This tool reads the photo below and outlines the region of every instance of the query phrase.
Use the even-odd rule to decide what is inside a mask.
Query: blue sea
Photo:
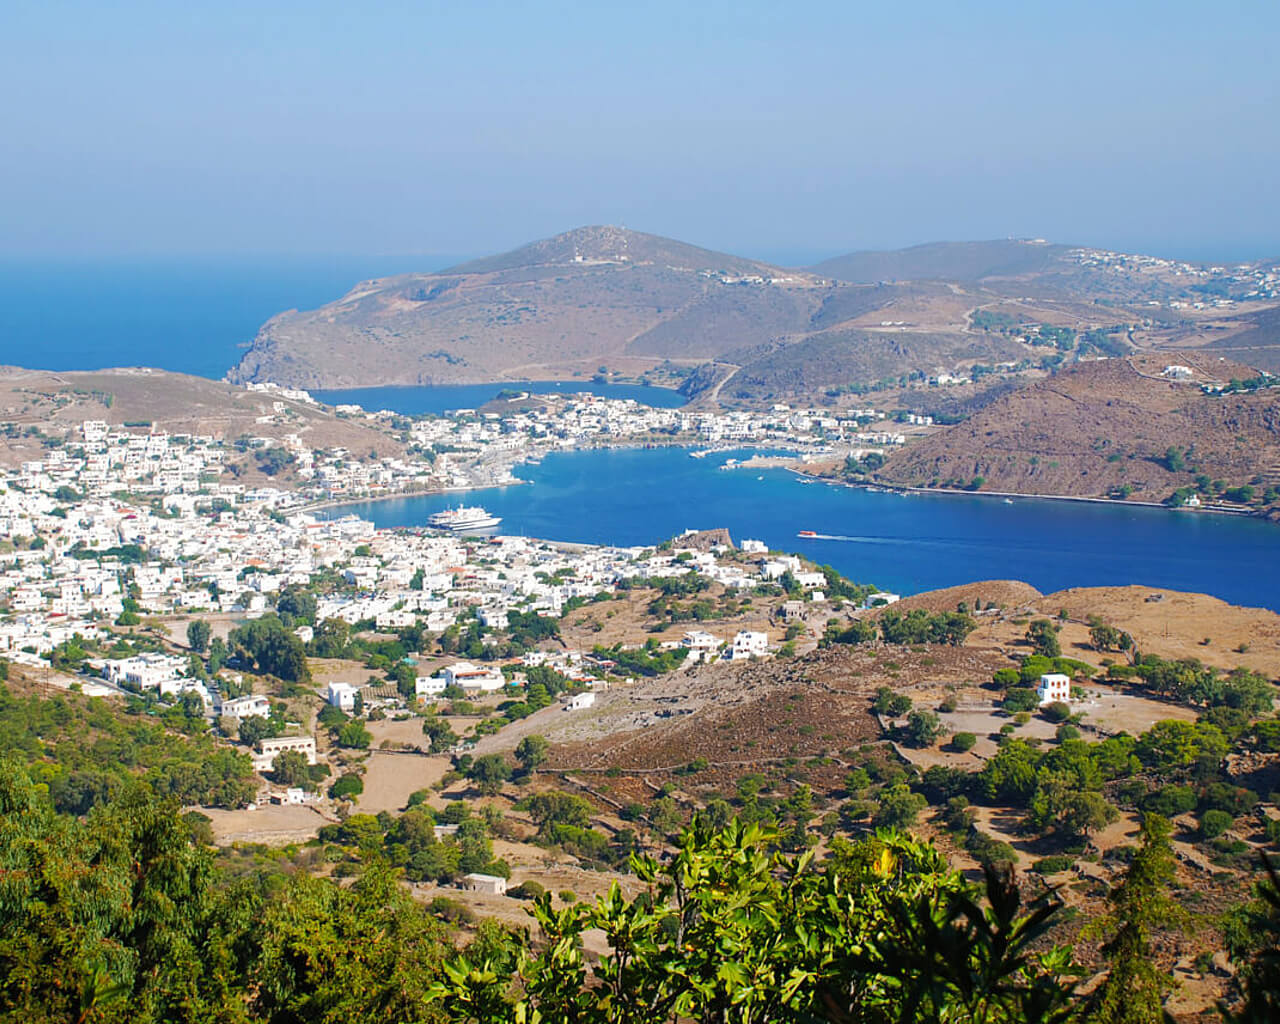
[[[586,380],[564,381],[506,382],[472,385],[443,385],[427,387],[415,386],[323,390],[313,392],[314,397],[331,405],[356,404],[369,411],[387,410],[405,415],[437,414],[460,409],[474,409],[493,399],[502,391],[518,390],[541,394],[585,392],[619,400],[631,399],[653,407],[675,408],[685,404],[686,399],[673,389],[628,383],[599,384]]]
[[[904,593],[990,578],[1021,578],[1045,592],[1071,586],[1132,584],[1211,593],[1232,602],[1280,610],[1280,527],[1257,521],[1131,507],[975,496],[904,496],[806,484],[784,471],[717,470],[716,459],[691,460],[683,450],[616,450],[557,454],[517,472],[532,483],[463,496],[504,517],[505,532],[555,539],[632,545],[651,544],[687,528],[728,526],[736,539],[754,537],[834,566],[852,578]],[[141,364],[219,379],[239,358],[263,321],[287,307],[312,308],[338,297],[361,279],[439,265],[401,259],[117,262],[109,263],[0,263],[0,363],[63,370]],[[510,383],[456,388],[389,388],[337,393],[368,407],[422,412],[480,405]],[[460,500],[444,496],[387,501],[354,508],[382,526],[421,525],[430,513]],[[520,385],[541,390],[588,390],[670,406],[682,400],[670,390],[573,382]],[[800,529],[843,539],[798,539]]]
[[[289,308],[312,309],[341,296],[361,279],[419,269],[399,259],[281,259],[273,261],[189,260],[127,260],[105,263],[0,261],[0,364],[55,370],[96,369],[115,366],[147,366],[220,380],[239,360],[262,324],[273,315]]]
[[[501,533],[550,539],[630,546],[652,544],[686,530],[727,526],[735,540],[758,538],[774,549],[800,553],[855,580],[904,594],[986,579],[1021,579],[1045,593],[1069,587],[1136,584],[1162,589],[1209,593],[1234,603],[1280,610],[1280,586],[1272,568],[1280,563],[1280,530],[1275,525],[1245,518],[1172,512],[1157,508],[1019,498],[1011,501],[977,495],[905,495],[809,483],[785,470],[719,469],[726,458],[743,458],[748,452],[730,452],[700,460],[677,449],[608,449],[554,454],[515,471],[527,484],[457,494],[392,499],[334,508],[329,515],[357,514],[383,527],[424,525],[428,514],[460,503],[479,504],[503,518]],[[831,539],[798,538],[800,530],[812,531]]]

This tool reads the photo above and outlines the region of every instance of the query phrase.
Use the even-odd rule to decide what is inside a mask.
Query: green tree
[[[281,898],[268,904],[261,925],[261,947],[254,973],[256,984],[251,1005],[257,1018],[269,1024],[345,1024],[356,1021],[413,1024],[442,1019],[439,1011],[424,1004],[429,989],[441,977],[440,964],[452,951],[445,928],[398,884],[391,869],[375,859],[355,884],[344,888],[300,873],[289,883]]]
[[[500,792],[503,785],[511,776],[511,768],[502,754],[487,754],[475,759],[467,769],[466,776],[470,781],[474,782],[481,793],[492,796]]]
[[[1001,706],[1010,713],[1015,713],[1034,710],[1039,706],[1039,699],[1034,690],[1024,687],[1015,687],[1008,690]]]
[[[872,825],[877,828],[886,828],[904,830],[914,825],[918,815],[927,805],[927,800],[923,795],[914,793],[904,784],[898,784],[882,790],[879,797],[879,805],[872,818]]]
[[[429,749],[431,753],[443,753],[458,742],[459,738],[453,730],[445,720],[434,715],[428,715],[423,717],[422,728],[423,735],[429,740]]]
[[[283,751],[274,758],[272,764],[272,772],[274,781],[278,784],[290,787],[298,787],[311,788],[311,781],[307,756],[299,751]]]
[[[1090,638],[1091,644],[1095,650],[1102,652],[1120,648],[1121,630],[1101,622],[1090,627]]]
[[[945,729],[938,715],[931,711],[915,710],[908,716],[905,732],[907,742],[916,747],[925,747],[933,745]]]
[[[1061,650],[1056,632],[1051,621],[1047,619],[1040,619],[1032,622],[1028,628],[1025,639],[1032,647],[1034,653],[1049,658],[1055,658],[1061,656]]]
[[[0,1012],[5,1020],[35,1024],[90,1020],[107,1024],[243,1020],[247,962],[234,948],[249,927],[240,910],[252,911],[256,897],[240,888],[219,891],[212,886],[212,854],[194,842],[192,828],[180,815],[177,800],[160,800],[133,782],[83,820],[57,814],[19,764],[0,764],[0,871],[4,911],[0,915]]]
[[[189,645],[193,651],[202,654],[206,651],[209,642],[211,630],[209,625],[205,620],[195,619],[188,624],[186,633]]]
[[[590,823],[593,809],[590,803],[583,798],[573,794],[549,791],[531,795],[523,800],[520,805],[538,826],[541,833],[546,834],[556,825],[568,825],[585,829]]]
[[[894,718],[899,718],[908,713],[912,707],[912,700],[908,695],[896,693],[891,687],[882,686],[877,689],[875,699],[873,703],[873,710],[879,714]]]
[[[1174,872],[1174,857],[1169,839],[1171,831],[1168,821],[1156,815],[1147,815],[1142,825],[1139,849],[1120,883],[1112,891],[1108,899],[1108,911],[1096,930],[1111,934],[1102,948],[1109,961],[1110,973],[1097,992],[1094,1019],[1101,1024],[1163,1024],[1162,998],[1171,984],[1166,974],[1157,968],[1154,962],[1153,938],[1158,931],[1178,921],[1180,916],[1167,891]]]
[[[1212,808],[1204,811],[1200,818],[1200,827],[1201,835],[1207,839],[1212,839],[1222,835],[1233,825],[1233,819],[1231,814],[1222,810]]]
[[[329,789],[329,796],[336,800],[348,800],[363,793],[364,787],[361,777],[357,774],[347,773],[336,779]]]
[[[515,750],[515,755],[526,773],[533,774],[539,765],[545,762],[549,754],[550,744],[542,735],[533,734],[525,737],[520,741]]]
[[[951,741],[951,746],[956,750],[962,752],[966,752],[972,749],[976,743],[976,735],[971,732],[958,732],[953,735]]]
[[[336,742],[338,746],[354,749],[368,749],[371,744],[373,737],[362,721],[354,719],[343,724],[338,730],[336,737]]]
[[[632,867],[647,892],[630,902],[616,885],[597,903],[577,903],[556,911],[545,893],[531,905],[544,939],[537,952],[525,949],[515,961],[519,984],[508,989],[496,962],[457,957],[430,996],[456,1022],[572,1021],[611,1024],[681,1020],[735,1024],[754,1022],[862,1021],[892,1024],[929,1020],[992,1024],[1062,1021],[1071,1008],[1070,988],[1059,977],[1071,964],[1065,949],[1033,951],[1056,911],[1052,899],[1038,900],[1023,917],[1017,888],[1008,875],[988,872],[985,898],[944,865],[935,850],[890,833],[858,845],[838,840],[830,868],[814,870],[811,852],[795,856],[778,852],[779,832],[733,822],[718,833],[695,824],[681,835],[669,864],[633,855]],[[598,929],[609,947],[599,959],[587,959],[580,938],[588,928]]]
[[[280,593],[276,605],[277,612],[282,616],[288,615],[296,623],[314,625],[318,604],[315,595],[305,588],[295,585],[286,586]]]
[[[394,666],[390,674],[400,696],[411,701],[416,695],[416,682],[417,676],[415,667],[405,662],[401,661]]]
[[[263,739],[278,735],[278,731],[272,722],[266,717],[255,715],[239,719],[238,736],[240,741],[251,746],[255,746]]]
[[[273,675],[289,683],[309,683],[311,678],[303,644],[275,615],[268,615],[244,624],[231,632],[229,641],[257,671]]]

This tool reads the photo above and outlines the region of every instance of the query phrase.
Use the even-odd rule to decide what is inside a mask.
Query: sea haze
[[[336,299],[362,279],[421,268],[421,258],[291,258],[274,260],[141,260],[89,262],[0,262],[0,364],[57,370],[96,369],[115,366],[146,366],[221,380],[268,318],[288,308],[311,309]],[[437,256],[427,265],[445,264],[450,258]]]
[[[550,454],[540,464],[516,468],[516,474],[532,483],[460,494],[395,499],[334,508],[330,516],[356,513],[381,527],[422,526],[430,513],[459,504],[479,504],[503,518],[501,533],[551,539],[632,546],[653,544],[689,528],[728,527],[736,542],[747,536],[833,566],[849,578],[905,594],[987,579],[1022,579],[1046,593],[1070,587],[1134,584],[1210,594],[1237,604],[1280,610],[1280,588],[1266,567],[1280,563],[1280,529],[1259,520],[1124,505],[1015,498],[1010,505],[993,496],[900,494],[805,483],[785,470],[718,469],[726,457],[744,458],[744,451],[696,460],[684,449],[615,449]],[[799,539],[801,529],[844,539]]]

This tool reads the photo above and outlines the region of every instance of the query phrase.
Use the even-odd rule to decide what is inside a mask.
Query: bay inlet
[[[515,475],[531,484],[349,504],[324,513],[332,517],[355,513],[381,527],[423,527],[430,513],[461,504],[479,504],[503,519],[501,533],[592,544],[651,545],[689,528],[728,527],[737,542],[746,536],[833,567],[851,579],[905,594],[986,579],[1019,579],[1046,593],[1069,587],[1137,585],[1210,594],[1236,604],[1280,610],[1280,585],[1274,571],[1280,563],[1280,530],[1273,524],[1246,518],[1177,512],[1156,508],[1021,498],[1011,501],[980,495],[891,493],[813,483],[783,469],[720,469],[726,460],[749,453],[728,451],[703,459],[690,458],[687,449],[616,448],[552,453],[538,464],[515,467]],[[838,539],[800,538],[801,529]]]

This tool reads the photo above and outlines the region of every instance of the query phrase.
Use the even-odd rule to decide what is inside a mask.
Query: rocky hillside
[[[1259,267],[1205,269],[1166,261],[1035,242],[945,243],[889,253],[857,253],[804,270],[787,269],[617,227],[587,227],[435,273],[402,275],[362,282],[341,298],[317,310],[283,312],[266,323],[229,379],[314,387],[589,378],[602,371],[633,377],[666,363],[693,369],[715,361],[717,372],[700,374],[688,389],[693,394],[701,381],[729,382],[716,393],[743,400],[806,399],[816,390],[907,375],[966,371],[975,363],[1039,361],[1045,353],[1025,341],[1037,324],[1113,333],[1120,349],[1211,341],[1258,325],[1241,317],[1269,309],[1271,283]],[[1232,297],[1226,309],[1201,300],[1220,293]]]
[[[102,420],[114,425],[146,426],[174,434],[198,434],[229,441],[242,437],[284,438],[294,434],[313,448],[344,447],[362,454],[374,449],[386,456],[403,455],[403,446],[388,434],[355,420],[340,418],[328,407],[287,398],[277,392],[253,391],[193,376],[149,369],[127,368],[85,372],[57,372],[0,367],[0,415],[9,427],[0,440],[0,463],[11,466],[41,456],[46,438],[76,437],[84,420]]]
[[[816,276],[709,251],[659,237],[608,227],[585,228],[435,274],[413,274],[364,282],[338,301],[316,311],[282,313],[268,322],[230,378],[314,386],[444,383],[593,375],[601,365],[628,373],[646,369],[669,357],[697,364],[742,345],[805,330],[834,286]]]
[[[1199,381],[1250,376],[1253,371],[1209,356],[1184,353],[1177,358],[1196,367],[1197,379],[1176,383],[1159,375],[1168,357],[1144,356],[1083,363],[996,399],[964,422],[940,431],[892,457],[879,475],[883,481],[910,486],[966,486],[980,476],[983,490],[1036,494],[1102,497],[1123,493],[1135,499],[1162,501],[1178,488],[1192,486],[1200,474],[1226,487],[1252,485],[1259,497],[1265,489],[1280,484],[1280,394],[1274,389],[1239,395],[1203,394]]]

